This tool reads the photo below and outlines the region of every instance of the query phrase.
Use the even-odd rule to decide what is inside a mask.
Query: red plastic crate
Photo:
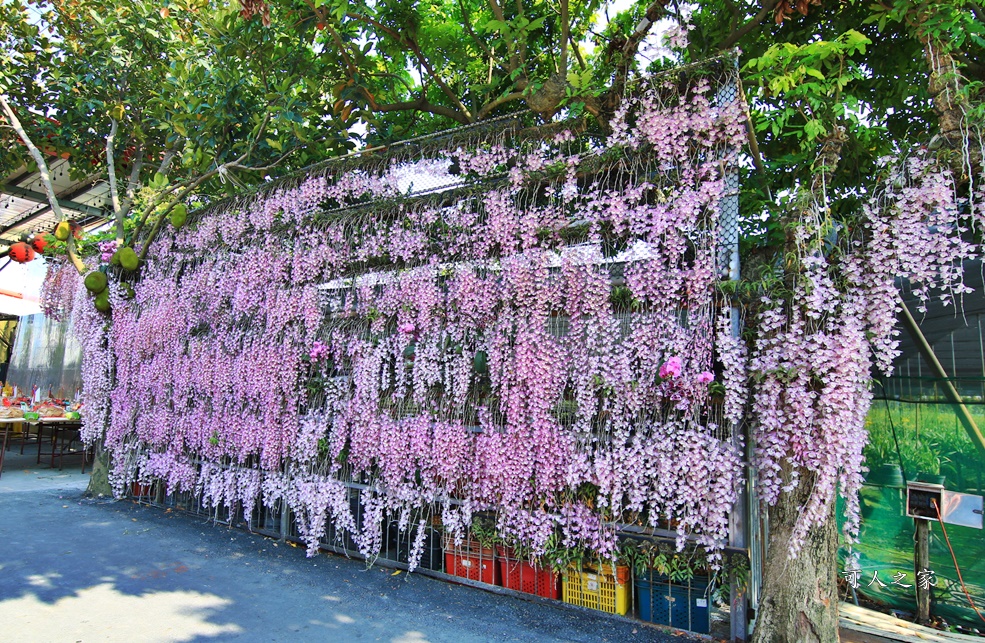
[[[451,539],[446,539],[445,548],[445,557],[446,573],[468,579],[482,582],[492,585],[499,584],[496,571],[494,549],[481,547],[476,541],[465,541],[459,546],[455,546]]]
[[[497,563],[502,581],[504,587],[518,591],[556,600],[560,599],[561,595],[560,582],[560,575],[554,573],[552,569],[535,567],[525,560],[517,558],[514,551],[508,548],[497,547]]]

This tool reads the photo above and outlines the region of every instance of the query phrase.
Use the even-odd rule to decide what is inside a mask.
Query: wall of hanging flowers
[[[723,86],[736,96],[734,69],[717,66],[646,80],[624,101],[609,132],[588,131],[581,121],[534,127],[517,116],[329,163],[255,194],[190,214],[184,226],[161,235],[132,290],[110,283],[111,316],[79,303],[87,296],[76,280],[76,326],[86,350],[85,387],[87,435],[103,439],[112,456],[111,480],[121,495],[133,481],[161,480],[169,490],[195,491],[211,504],[253,507],[287,502],[312,553],[328,527],[349,534],[368,558],[381,547],[380,521],[387,516],[408,530],[437,518],[451,539],[463,539],[477,513],[494,516],[498,537],[536,555],[556,550],[558,544],[610,559],[616,552],[616,529],[623,523],[673,526],[716,554],[727,538],[728,515],[743,477],[741,446],[732,436],[745,399],[745,357],[715,288],[723,277],[719,228],[726,173],[744,137],[742,104],[721,100]],[[360,488],[361,520],[355,519],[349,499],[351,487]]]

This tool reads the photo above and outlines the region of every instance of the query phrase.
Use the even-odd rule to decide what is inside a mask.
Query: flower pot
[[[902,489],[906,486],[899,465],[893,464],[884,464],[871,470],[866,477],[866,483],[871,485]]]
[[[944,485],[946,480],[946,476],[924,472],[919,472],[916,477],[916,481],[921,482],[940,485]]]

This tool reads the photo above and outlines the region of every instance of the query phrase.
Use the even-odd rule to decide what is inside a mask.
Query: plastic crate
[[[510,589],[543,597],[557,600],[561,598],[560,577],[551,568],[536,568],[525,560],[517,558],[513,550],[509,548],[497,547],[496,558],[499,573],[503,586]]]
[[[708,586],[708,578],[696,577],[686,584],[671,583],[668,577],[655,574],[651,571],[642,576],[637,576],[635,583],[639,616],[643,620],[676,628],[704,634],[710,633],[710,616]]]
[[[629,587],[630,571],[626,566],[603,566],[596,568],[582,565],[581,569],[571,567],[563,575],[563,598],[564,602],[610,613],[624,615],[628,612],[630,601]]]
[[[452,575],[493,585],[499,585],[495,559],[495,553],[493,549],[483,547],[474,541],[464,541],[460,546],[455,546],[453,540],[445,536],[445,572]]]
[[[136,500],[144,502],[149,502],[153,499],[154,493],[154,485],[150,483],[143,484],[134,480],[131,484],[130,497]]]

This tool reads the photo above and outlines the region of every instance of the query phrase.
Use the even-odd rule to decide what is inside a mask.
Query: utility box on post
[[[906,515],[910,517],[936,521],[979,529],[983,529],[983,500],[982,496],[951,491],[944,489],[944,485],[914,481],[909,481],[907,485]]]
[[[907,481],[906,513],[908,517],[937,521],[939,513],[943,505],[944,486],[940,484],[929,483],[914,481]]]

